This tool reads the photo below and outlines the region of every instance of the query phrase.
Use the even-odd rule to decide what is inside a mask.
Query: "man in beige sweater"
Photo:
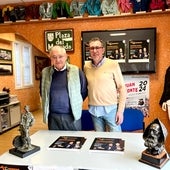
[[[91,113],[94,126],[96,131],[106,131],[106,126],[109,131],[121,131],[121,126],[120,126],[123,121],[123,114],[125,106],[126,96],[126,89],[122,74],[119,65],[117,61],[109,59],[103,56],[105,50],[104,43],[97,37],[90,39],[89,44],[90,56],[93,61],[86,61],[84,68],[88,83],[88,92],[89,112]]]

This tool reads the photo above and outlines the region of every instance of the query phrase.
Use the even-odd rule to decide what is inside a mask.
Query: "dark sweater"
[[[161,107],[164,101],[165,102],[170,99],[170,66],[169,66],[166,71],[164,83],[164,87],[162,95],[159,103]]]
[[[52,81],[50,91],[50,113],[63,114],[70,114],[71,112],[71,108],[69,100],[68,90],[67,85],[67,70],[59,71],[58,71],[55,70],[52,76]]]

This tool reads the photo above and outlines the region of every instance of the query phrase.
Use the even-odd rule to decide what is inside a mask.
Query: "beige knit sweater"
[[[89,105],[98,106],[107,106],[115,104],[118,104],[118,112],[123,112],[124,110],[126,98],[126,93],[127,93],[124,81],[119,65],[117,61],[106,58],[104,62],[101,66],[97,67],[93,67],[91,61],[87,61],[85,64],[84,69],[88,82],[88,95]]]

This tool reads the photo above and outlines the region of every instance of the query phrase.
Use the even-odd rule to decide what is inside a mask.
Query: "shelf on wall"
[[[110,15],[96,16],[87,16],[83,17],[81,16],[70,18],[63,17],[54,19],[48,19],[50,18],[44,19],[32,19],[28,21],[24,20],[17,20],[16,22],[8,21],[3,22],[5,23],[0,23],[0,26],[5,24],[5,25],[9,24],[7,25],[16,24],[24,24],[22,23],[27,24],[32,23],[49,22],[49,21],[52,22],[56,22],[69,21],[84,20],[102,19],[109,18],[118,18],[127,17],[144,16],[152,16],[156,15],[160,14],[158,15],[163,15],[170,14],[170,9],[166,9],[165,11],[157,10],[151,11],[153,12],[148,12],[142,11],[135,13],[122,13],[118,15],[112,15],[108,14]]]

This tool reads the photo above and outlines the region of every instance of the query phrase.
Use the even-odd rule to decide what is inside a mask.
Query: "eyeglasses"
[[[63,57],[65,56],[59,55],[57,56],[55,55],[50,57],[54,60],[65,58]]]
[[[97,47],[91,47],[89,48],[91,51],[96,50],[102,49],[104,47],[95,46]]]

